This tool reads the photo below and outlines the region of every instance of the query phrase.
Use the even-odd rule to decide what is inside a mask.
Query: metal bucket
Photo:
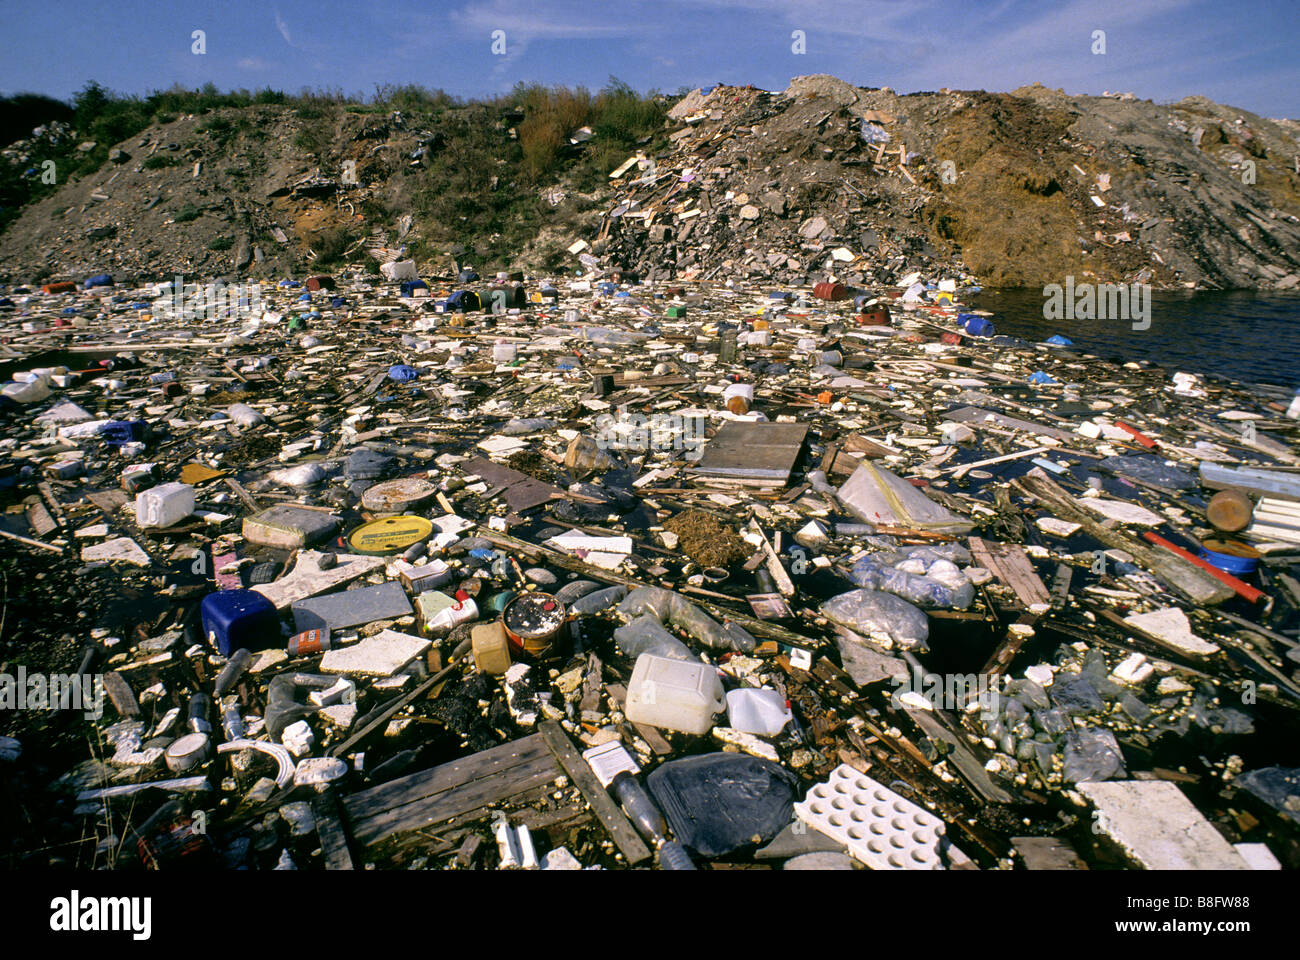
[[[567,612],[564,605],[552,595],[538,592],[529,592],[517,595],[508,602],[502,611],[501,620],[512,650],[534,658],[543,658],[551,654],[567,620]]]

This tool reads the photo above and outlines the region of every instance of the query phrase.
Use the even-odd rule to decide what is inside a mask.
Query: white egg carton
[[[946,825],[928,811],[843,763],[832,772],[828,781],[812,788],[803,801],[793,805],[800,820],[844,844],[854,857],[872,869],[893,870],[928,870],[945,869],[939,851]]]

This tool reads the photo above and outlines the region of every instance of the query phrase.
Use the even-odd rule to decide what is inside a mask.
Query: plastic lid
[[[380,556],[403,552],[412,545],[427,538],[433,531],[433,523],[426,518],[410,515],[378,519],[365,523],[353,529],[347,536],[348,547],[357,554]]]

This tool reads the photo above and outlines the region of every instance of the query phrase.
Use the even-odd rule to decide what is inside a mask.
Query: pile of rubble
[[[100,269],[147,280],[163,272],[269,278],[372,254],[380,261],[418,252],[422,270],[443,271],[458,249],[514,269],[557,271],[565,247],[640,279],[707,282],[719,278],[800,286],[830,272],[848,284],[884,284],[908,272],[969,271],[985,285],[1038,287],[1067,281],[1146,282],[1165,288],[1291,290],[1300,285],[1300,145],[1293,121],[1272,120],[1193,96],[1170,105],[1132,98],[1073,96],[1035,84],[1007,93],[947,90],[901,95],[820,75],[794,78],[784,92],[723,85],[686,94],[669,110],[668,123],[594,191],[574,163],[590,151],[616,157],[619,149],[587,127],[570,133],[565,162],[539,179],[524,173],[519,135],[526,112],[492,103],[375,114],[359,104],[324,112],[260,104],[158,123],[113,147],[102,168],[74,177],[56,171],[58,190],[29,206],[0,236],[3,277],[63,280]],[[455,180],[437,157],[482,157],[481,176]],[[29,141],[4,151],[11,169],[36,178]],[[450,195],[469,200],[465,208],[441,202]],[[326,249],[343,232],[347,250]],[[66,125],[41,134],[68,137]]]
[[[414,264],[396,262],[380,278],[316,276],[266,289],[123,287],[103,275],[75,288],[11,289],[0,302],[6,360],[0,469],[8,611],[0,641],[0,697],[8,697],[0,769],[6,783],[7,861],[106,865],[204,863],[271,868],[694,868],[1047,869],[1104,866],[1259,868],[1299,865],[1300,722],[1300,409],[1288,399],[1142,363],[1114,364],[1075,350],[1065,337],[1035,344],[997,336],[988,317],[961,310],[961,274],[884,275],[873,286],[676,283],[414,277]],[[76,678],[85,710],[53,710],[21,679]]]

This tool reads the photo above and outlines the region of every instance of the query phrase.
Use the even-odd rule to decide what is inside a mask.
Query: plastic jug
[[[713,725],[713,717],[725,708],[724,690],[713,666],[699,662],[685,662],[645,653],[638,657],[628,688],[625,714],[631,721],[697,735],[707,732]]]
[[[172,482],[143,491],[136,497],[136,513],[137,525],[142,528],[151,527],[168,527],[191,515],[195,508],[195,495],[194,488],[187,484]]]
[[[791,720],[792,715],[783,696],[774,690],[751,688],[740,688],[728,692],[726,697],[728,720],[731,727],[740,731],[766,737],[777,736]]]

